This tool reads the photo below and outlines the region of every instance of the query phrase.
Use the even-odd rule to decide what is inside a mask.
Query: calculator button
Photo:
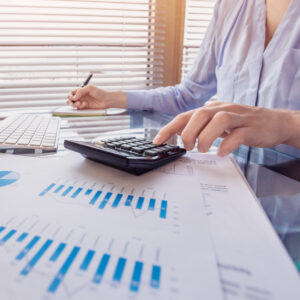
[[[141,154],[145,151],[144,150],[142,147],[134,147],[130,150],[133,152]]]
[[[128,151],[133,147],[128,144],[123,144],[119,147],[123,150],[126,150]]]
[[[179,149],[179,146],[167,145],[164,147],[168,149],[168,151],[175,151]]]
[[[143,146],[144,150],[147,150],[155,148],[154,146],[146,144],[147,145]]]
[[[124,143],[120,142],[113,142],[112,145],[113,143],[115,147],[119,147]]]
[[[162,154],[167,152],[168,150],[163,147],[157,147],[159,148],[155,148],[151,150],[154,151],[158,154]]]
[[[135,147],[140,145],[137,143],[129,143],[128,145],[132,147]]]
[[[145,156],[152,156],[150,157],[155,156],[159,154],[155,151],[153,150],[146,150],[144,153]]]
[[[105,146],[109,148],[114,149],[115,147],[116,146],[112,143],[105,143]]]

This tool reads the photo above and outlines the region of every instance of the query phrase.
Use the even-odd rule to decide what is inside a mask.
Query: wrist
[[[287,125],[288,128],[286,129],[288,130],[290,134],[289,134],[288,138],[285,143],[289,145],[300,149],[300,112],[296,111],[290,111],[289,114],[289,120],[290,120]]]
[[[107,92],[105,102],[107,104],[107,108],[126,108],[127,106],[127,100],[126,93],[122,91],[111,91]]]

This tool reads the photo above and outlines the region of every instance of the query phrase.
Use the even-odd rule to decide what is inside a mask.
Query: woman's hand
[[[300,140],[299,113],[293,111],[277,109],[270,109],[259,107],[254,107],[229,103],[213,102],[209,102],[209,104],[201,108],[186,112],[179,115],[166,126],[162,128],[154,140],[154,144],[161,144],[175,134],[181,135],[184,146],[187,150],[192,150],[198,141],[197,149],[201,152],[207,152],[216,138],[220,137],[224,138],[219,147],[218,151],[218,155],[223,156],[227,155],[242,144],[244,145],[258,147],[269,147],[281,144],[288,144],[296,147],[300,147]]]
[[[87,85],[87,86],[80,88],[74,90],[69,93],[68,98],[67,104],[71,105],[75,108],[80,109],[104,109],[113,107],[118,108],[126,108],[126,96],[125,92],[109,92],[92,85]]]

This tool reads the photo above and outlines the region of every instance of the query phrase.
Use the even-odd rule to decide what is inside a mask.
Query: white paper
[[[84,109],[80,110],[72,107],[73,106],[62,106],[53,110],[53,114],[59,116],[101,116],[106,115],[106,110],[96,109]]]
[[[206,209],[222,282],[225,300],[243,299],[252,300],[273,300],[300,299],[300,285],[299,276],[293,264],[259,203],[236,164],[229,157],[223,158],[213,155],[205,155],[193,153],[159,170],[159,172],[189,176],[197,179],[201,190],[199,195],[202,199]]]
[[[16,156],[0,155],[0,224],[6,228],[0,233],[0,299],[151,299],[207,299],[218,300],[223,299],[220,282],[207,222],[202,203],[195,180],[187,176],[171,175],[154,172],[137,177],[85,159],[74,153],[61,159],[38,159]],[[55,261],[55,254],[61,243],[65,243],[65,247]],[[88,265],[86,256],[89,252],[93,257],[87,270],[81,270]],[[134,195],[133,199],[129,206],[124,205],[128,200],[127,195]],[[36,242],[32,249],[26,252],[26,245]],[[149,199],[156,199],[155,208],[149,211],[149,205],[153,208],[153,200]],[[100,189],[102,193],[97,201],[95,196]],[[20,237],[24,232],[29,234],[24,240]],[[104,198],[111,193],[110,199],[105,203]],[[119,202],[117,194],[123,195]],[[74,187],[66,194],[67,188]],[[163,204],[167,203],[167,208],[162,208]],[[14,171],[6,174],[1,171]],[[52,189],[46,189],[53,184]]]

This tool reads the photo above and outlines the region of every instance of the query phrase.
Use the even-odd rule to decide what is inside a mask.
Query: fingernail
[[[186,146],[185,144],[185,148],[188,152],[189,151],[193,150],[194,146],[195,145],[189,144],[187,144]]]
[[[160,144],[162,141],[162,137],[159,135],[158,135],[154,138],[153,143],[156,144]]]

